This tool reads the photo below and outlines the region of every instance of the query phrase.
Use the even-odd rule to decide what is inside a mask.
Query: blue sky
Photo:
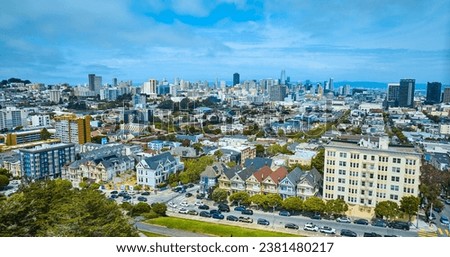
[[[278,78],[282,69],[294,81],[322,81],[332,77],[336,80],[394,82],[406,77],[415,78],[417,82],[438,81],[450,86],[450,1],[390,0],[347,1],[319,0],[275,0],[261,1],[227,0],[212,1],[204,0],[75,0],[4,0],[0,11],[0,79],[17,77],[35,82],[83,84],[87,82],[87,73],[93,73],[103,76],[103,82],[110,82],[113,77],[139,83],[151,78],[172,80],[177,77],[192,81],[203,80],[214,81],[215,79],[231,81],[233,72],[241,73],[241,79]]]

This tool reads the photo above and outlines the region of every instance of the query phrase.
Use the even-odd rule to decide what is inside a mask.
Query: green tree
[[[8,170],[4,168],[0,168],[0,175],[4,175],[5,176],[9,179],[12,178],[12,175],[9,170]]]
[[[322,213],[325,211],[326,206],[323,200],[320,198],[314,196],[308,198],[303,202],[303,206],[306,211]]]
[[[294,214],[295,213],[300,212],[303,208],[303,201],[301,198],[297,197],[289,197],[285,199],[284,199],[282,203],[282,207],[287,210]]]
[[[311,164],[311,166],[315,168],[322,174],[323,174],[324,165],[325,155],[324,156],[325,151],[324,149],[320,149],[316,156],[312,159]]]
[[[278,129],[277,135],[279,136],[277,137],[283,137],[285,134],[283,129]]]
[[[400,201],[400,210],[404,213],[408,215],[408,218],[410,222],[412,217],[412,216],[416,215],[419,207],[420,202],[419,198],[411,195],[412,196],[404,196]]]
[[[266,209],[273,209],[281,206],[283,201],[280,195],[278,194],[266,194],[268,195],[264,195],[263,202],[263,208]]]
[[[214,154],[216,157],[218,161],[219,161],[222,156],[223,156],[223,152],[220,150],[218,150],[214,152]]]
[[[9,180],[7,176],[3,175],[0,175],[0,189],[7,186],[9,184]]]
[[[255,146],[256,150],[256,156],[260,157],[264,157],[265,153],[265,149],[263,145],[258,144]]]
[[[47,140],[51,138],[51,133],[45,128],[43,128],[40,133],[41,139],[42,140]]]
[[[13,237],[11,236],[30,237],[42,236],[63,237],[106,237],[137,236],[135,229],[129,224],[118,205],[108,200],[96,190],[72,190],[70,181],[60,180],[50,180],[32,183],[27,186],[22,188],[19,193],[15,194],[4,201],[0,202],[0,236]]]
[[[249,205],[250,203],[250,197],[248,193],[246,192],[237,192],[232,194],[231,194],[229,198],[230,202],[237,202],[240,206],[241,204],[245,205]]]
[[[264,195],[258,194],[254,194],[256,195],[251,196],[249,199],[250,202],[258,206],[258,208],[263,206],[264,202],[265,198],[264,200]]]
[[[384,218],[387,218],[388,220],[393,219],[399,214],[399,207],[397,203],[392,201],[388,201],[390,200],[386,201],[378,202],[375,208],[375,212],[376,216]]]
[[[130,215],[134,217],[135,216],[139,216],[145,213],[146,213],[150,212],[151,208],[148,204],[143,202],[139,202],[138,204],[134,205],[130,211]]]
[[[213,201],[220,203],[221,202],[226,202],[227,200],[228,195],[228,191],[224,190],[225,189],[216,188],[213,192],[211,197]]]
[[[166,216],[167,206],[163,203],[155,203],[152,207],[152,211],[153,211],[160,216]]]
[[[333,214],[337,214],[341,215],[348,211],[348,205],[344,200],[339,198],[340,199],[336,199],[328,200],[325,205],[325,209],[327,213],[331,215]]]
[[[237,164],[233,161],[229,161],[231,162],[227,162],[226,165],[231,168],[236,166]]]

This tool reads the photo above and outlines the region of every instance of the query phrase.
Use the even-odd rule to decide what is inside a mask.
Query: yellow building
[[[88,115],[84,117],[78,117],[74,114],[67,115],[59,116],[55,117],[55,123],[56,130],[55,137],[61,139],[61,143],[69,143],[84,144],[91,141],[91,132],[90,125],[91,117]]]

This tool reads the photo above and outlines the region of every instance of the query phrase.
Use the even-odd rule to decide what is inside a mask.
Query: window
[[[328,151],[327,154],[327,156],[334,157],[336,156],[336,152],[334,151]]]
[[[375,161],[375,156],[372,155],[371,158],[372,161]]]
[[[377,175],[377,179],[380,180],[387,180],[387,175]]]
[[[340,152],[339,157],[342,158],[347,158],[347,153]]]
[[[386,189],[386,184],[378,184],[377,182],[377,188],[380,189]]]
[[[392,191],[399,191],[399,186],[397,185],[391,185],[390,188]]]
[[[388,169],[388,167],[386,166],[378,166],[378,170],[381,171],[387,171]]]
[[[400,168],[398,167],[392,167],[392,172],[396,173],[400,173]]]
[[[351,154],[351,159],[359,159],[359,154]]]
[[[391,176],[391,181],[394,182],[399,182],[400,178],[399,180],[399,177],[395,176]]]
[[[346,175],[346,171],[341,169],[339,171],[339,175]]]
[[[363,155],[363,160],[367,160],[367,155]]]
[[[400,164],[401,163],[401,159],[399,158],[393,158],[393,163],[396,163]]]
[[[337,189],[339,192],[345,192],[345,187],[342,186],[338,186]]]
[[[388,162],[388,157],[380,156],[379,159],[380,162]]]
[[[415,165],[416,164],[416,160],[408,159],[406,159],[406,164],[409,165]]]
[[[391,200],[398,200],[398,195],[391,194],[390,197]]]
[[[335,173],[335,170],[333,169],[327,168],[326,171],[326,173],[333,174]]]
[[[345,179],[341,178],[338,178],[338,183],[345,183]]]
[[[346,162],[344,161],[339,161],[339,166],[344,166],[345,167],[346,166]]]

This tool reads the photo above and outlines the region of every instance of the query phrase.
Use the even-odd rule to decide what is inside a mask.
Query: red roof
[[[279,182],[280,181],[288,175],[288,170],[284,167],[280,167],[272,173],[271,172],[270,176],[275,183],[278,184]]]
[[[260,182],[261,182],[271,174],[274,172],[268,166],[264,166],[261,168],[256,172],[252,175]]]

